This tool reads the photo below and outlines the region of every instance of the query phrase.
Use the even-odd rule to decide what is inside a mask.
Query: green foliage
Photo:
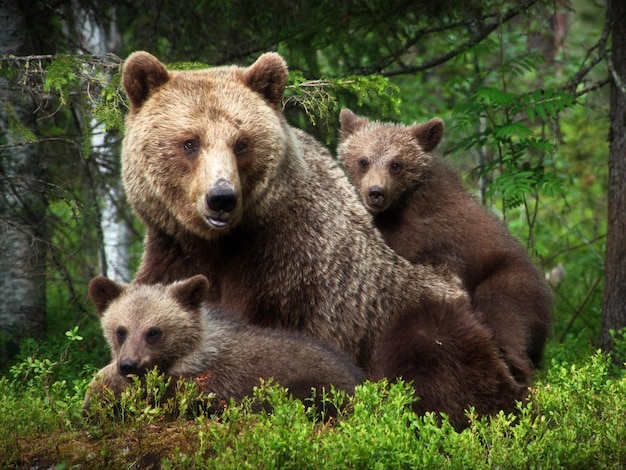
[[[300,71],[291,71],[289,77],[289,83],[286,89],[284,101],[284,107],[288,109],[294,107],[303,111],[311,126],[322,125],[327,135],[332,136],[336,133],[332,127],[337,125],[340,108],[351,103],[356,103],[360,106],[365,103],[385,114],[392,114],[397,113],[400,100],[398,87],[394,85],[386,78],[380,75],[354,76],[339,78],[326,78],[315,80],[307,80]]]
[[[614,342],[614,348],[612,352],[614,362],[622,367],[626,366],[626,327],[616,331],[610,328],[609,332],[611,337]]]
[[[484,149],[492,158],[477,167],[477,173],[480,178],[491,182],[485,193],[485,197],[491,199],[498,195],[501,199],[503,212],[511,208],[529,205],[528,197],[532,196],[537,201],[542,193],[552,198],[565,194],[563,182],[554,169],[550,169],[555,150],[554,146],[547,138],[540,136],[529,126],[538,116],[542,121],[558,119],[558,113],[573,105],[573,99],[571,95],[550,90],[516,94],[493,87],[481,86],[467,100],[456,108],[458,126],[470,135],[459,141],[458,148],[465,150],[476,148]],[[529,216],[527,221],[532,230],[533,222]],[[481,129],[476,132],[478,121]],[[526,116],[531,122],[523,121]],[[527,210],[529,214],[535,211]]]
[[[21,123],[13,107],[7,102],[4,103],[4,113],[6,117],[8,126],[8,132],[13,142],[24,143],[33,142],[37,140],[37,135],[29,128]]]
[[[21,347],[21,351],[17,358],[17,362],[8,371],[15,381],[26,387],[37,388],[49,396],[52,395],[50,389],[51,384],[56,382],[55,379],[60,378],[64,375],[63,369],[68,367],[68,356],[71,350],[75,348],[74,344],[83,340],[82,336],[78,334],[78,327],[77,326],[65,332],[65,340],[61,342],[60,348],[44,343],[38,343],[32,339],[27,339],[22,342]],[[59,358],[53,361],[49,357],[55,354]]]
[[[180,380],[174,382],[171,378],[167,378],[155,368],[147,372],[144,380],[134,377],[132,383],[122,392],[120,397],[116,397],[111,389],[106,389],[97,398],[91,400],[89,410],[89,422],[105,430],[113,428],[119,424],[127,424],[138,427],[148,426],[154,423],[179,417],[188,418],[196,416],[201,412],[203,403],[211,403],[213,398],[211,394],[203,395],[194,381]]]
[[[528,406],[520,406],[517,416],[501,414],[487,418],[478,418],[470,411],[470,426],[460,433],[432,413],[420,418],[410,410],[415,397],[406,383],[367,382],[357,387],[353,398],[331,390],[327,396],[330,407],[339,410],[337,417],[324,419],[271,381],[261,383],[252,396],[237,404],[231,402],[219,416],[190,411],[189,405],[198,399],[198,389],[193,382],[183,382],[172,399],[166,399],[167,381],[154,370],[143,383],[138,381],[126,391],[117,408],[105,398],[94,404],[89,422],[79,419],[86,384],[90,378],[78,380],[71,386],[64,380],[51,380],[51,370],[58,361],[43,357],[19,360],[10,377],[0,378],[0,465],[8,467],[34,458],[41,465],[52,466],[56,464],[123,467],[135,462],[156,461],[163,468],[482,468],[617,468],[626,458],[626,375],[623,369],[617,369],[609,356],[592,350],[583,337],[549,347],[545,370],[539,374]],[[80,340],[76,329],[68,332],[64,343],[71,350]],[[623,338],[616,337],[619,351],[626,349]]]
[[[555,331],[557,340],[574,337],[583,330],[589,338],[597,338],[600,330],[604,269],[604,252],[607,216],[608,168],[606,164],[608,145],[606,141],[607,117],[602,111],[588,106],[577,106],[563,115],[559,122],[563,140],[558,146],[554,162],[555,169],[563,177],[567,190],[565,197],[543,202],[535,226],[535,242],[544,256],[543,260],[547,270],[563,268],[564,274],[557,282],[553,282],[556,300]]]
[[[80,74],[78,70],[82,65],[79,59],[73,56],[67,55],[57,55],[46,69],[45,79],[43,85],[43,91],[48,92],[55,91],[62,105],[67,104],[71,91],[80,84]]]
[[[3,411],[0,415],[0,455],[4,459],[12,459],[20,450],[19,444],[41,434],[54,434],[72,429],[79,422],[80,408],[88,379],[79,377],[75,365],[67,358],[82,339],[76,326],[65,333],[62,349],[52,348],[43,343],[39,344],[32,340],[24,340],[17,361],[9,370],[7,376],[0,377],[0,407]],[[0,465],[6,465],[10,460],[0,461]]]
[[[121,85],[121,73],[115,73],[102,87],[99,97],[99,99],[92,101],[92,109],[93,117],[99,122],[103,124],[106,131],[123,131],[124,127],[124,113],[128,106]]]
[[[177,62],[173,62],[167,64],[168,69],[185,71],[190,70],[200,70],[210,68],[210,65],[202,62],[188,61],[179,61]]]

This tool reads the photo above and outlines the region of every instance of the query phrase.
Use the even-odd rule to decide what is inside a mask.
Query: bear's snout
[[[371,186],[368,191],[368,206],[375,208],[382,208],[385,203],[385,192],[383,187],[377,186]]]
[[[232,188],[218,188],[210,191],[206,196],[206,202],[208,207],[212,210],[218,212],[229,212],[236,207],[237,201],[237,196],[235,192]]]
[[[125,359],[120,361],[118,366],[120,374],[126,377],[138,375],[139,366],[137,362],[131,359]]]
[[[205,196],[205,204],[209,213],[205,215],[206,218],[211,225],[216,228],[222,228],[229,224],[229,217],[232,211],[237,207],[239,200],[238,194],[236,188],[223,178],[220,178],[210,189]]]

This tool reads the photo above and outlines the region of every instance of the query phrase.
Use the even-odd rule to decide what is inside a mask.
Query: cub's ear
[[[283,58],[277,53],[265,53],[259,57],[255,63],[246,69],[243,74],[243,80],[245,84],[258,93],[270,104],[279,110],[288,77],[288,70],[287,65]]]
[[[210,291],[210,287],[209,282],[205,276],[201,275],[196,275],[186,280],[177,282],[169,286],[168,289],[169,294],[179,303],[183,306],[191,310],[198,310],[202,304],[207,301]]]
[[[365,118],[359,117],[350,110],[345,108],[340,111],[339,119],[340,121],[341,138],[345,138],[354,133],[365,125],[369,121]]]
[[[442,139],[445,125],[441,119],[437,118],[434,118],[423,124],[415,124],[410,127],[410,132],[417,141],[424,152],[428,152],[434,149],[439,144]]]
[[[124,63],[122,74],[122,81],[128,97],[131,103],[131,112],[138,110],[155,90],[169,81],[170,77],[166,68],[155,56],[143,51],[139,51],[130,55]]]
[[[94,305],[99,316],[102,316],[105,311],[111,303],[125,292],[126,286],[115,282],[103,276],[99,276],[92,279],[89,284],[88,291],[90,297]]]

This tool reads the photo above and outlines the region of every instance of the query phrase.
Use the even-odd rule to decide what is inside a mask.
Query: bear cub
[[[312,387],[322,394],[322,389],[330,390],[331,383],[336,388],[351,393],[356,385],[364,380],[364,374],[343,354],[309,338],[291,333],[251,326],[238,321],[232,315],[211,307],[205,300],[209,291],[209,283],[203,275],[197,275],[186,280],[167,285],[122,285],[103,277],[96,277],[89,283],[89,294],[100,316],[104,335],[111,348],[113,360],[96,375],[89,387],[84,406],[88,412],[90,400],[101,392],[103,386],[110,388],[117,398],[132,381],[133,376],[141,377],[155,366],[174,382],[179,379],[195,379],[203,393],[215,393],[217,403],[232,398],[236,400],[252,395],[253,387],[259,384],[261,378],[272,378],[297,398],[304,400],[312,397]]]
[[[544,278],[531,261],[525,249],[510,233],[504,224],[478,202],[464,187],[458,173],[433,152],[443,137],[444,122],[436,117],[425,123],[409,126],[371,121],[344,108],[340,114],[341,138],[338,150],[340,161],[388,245],[411,262],[444,265],[460,277],[471,298],[473,308],[478,320],[489,328],[512,373],[521,385],[530,386],[533,368],[540,364],[551,318],[552,296]]]
[[[413,405],[413,410],[420,415],[429,412],[442,412],[447,415],[451,424],[459,431],[467,426],[468,420],[465,410],[472,406],[478,415],[495,415],[501,410],[507,413],[516,413],[516,402],[526,399],[528,389],[514,379],[490,330],[459,300],[446,303],[428,299],[423,306],[427,309],[423,315],[408,314],[401,317],[384,332],[374,352],[374,363],[378,365],[373,374],[373,379],[401,377],[412,382],[418,399]]]

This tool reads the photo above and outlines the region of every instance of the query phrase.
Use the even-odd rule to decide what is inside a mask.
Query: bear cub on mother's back
[[[340,112],[341,132],[339,158],[367,209],[373,214],[376,225],[391,248],[411,262],[444,265],[461,278],[469,294],[478,319],[489,327],[515,378],[521,385],[530,386],[533,365],[537,366],[541,360],[551,317],[552,297],[544,278],[529,258],[525,249],[509,232],[503,223],[476,201],[464,187],[457,173],[433,152],[443,137],[444,122],[436,118],[425,123],[408,126],[370,121],[345,109]]]
[[[89,286],[89,294],[100,316],[104,334],[111,348],[113,360],[98,373],[90,385],[85,404],[87,411],[92,396],[98,396],[104,386],[112,389],[117,398],[130,383],[133,376],[143,377],[148,370],[158,366],[160,372],[176,381],[180,378],[201,379],[198,383],[203,393],[216,393],[216,403],[232,398],[238,400],[245,396],[252,396],[254,386],[259,385],[260,378],[273,379],[288,389],[293,396],[304,400],[312,397],[313,386],[320,393],[330,390],[331,384],[337,389],[352,393],[356,384],[364,380],[364,374],[343,354],[310,338],[292,333],[260,328],[237,321],[232,316],[208,305],[205,299],[209,291],[209,284],[204,276],[198,275],[186,280],[167,285],[122,285],[103,277],[94,277]]]

